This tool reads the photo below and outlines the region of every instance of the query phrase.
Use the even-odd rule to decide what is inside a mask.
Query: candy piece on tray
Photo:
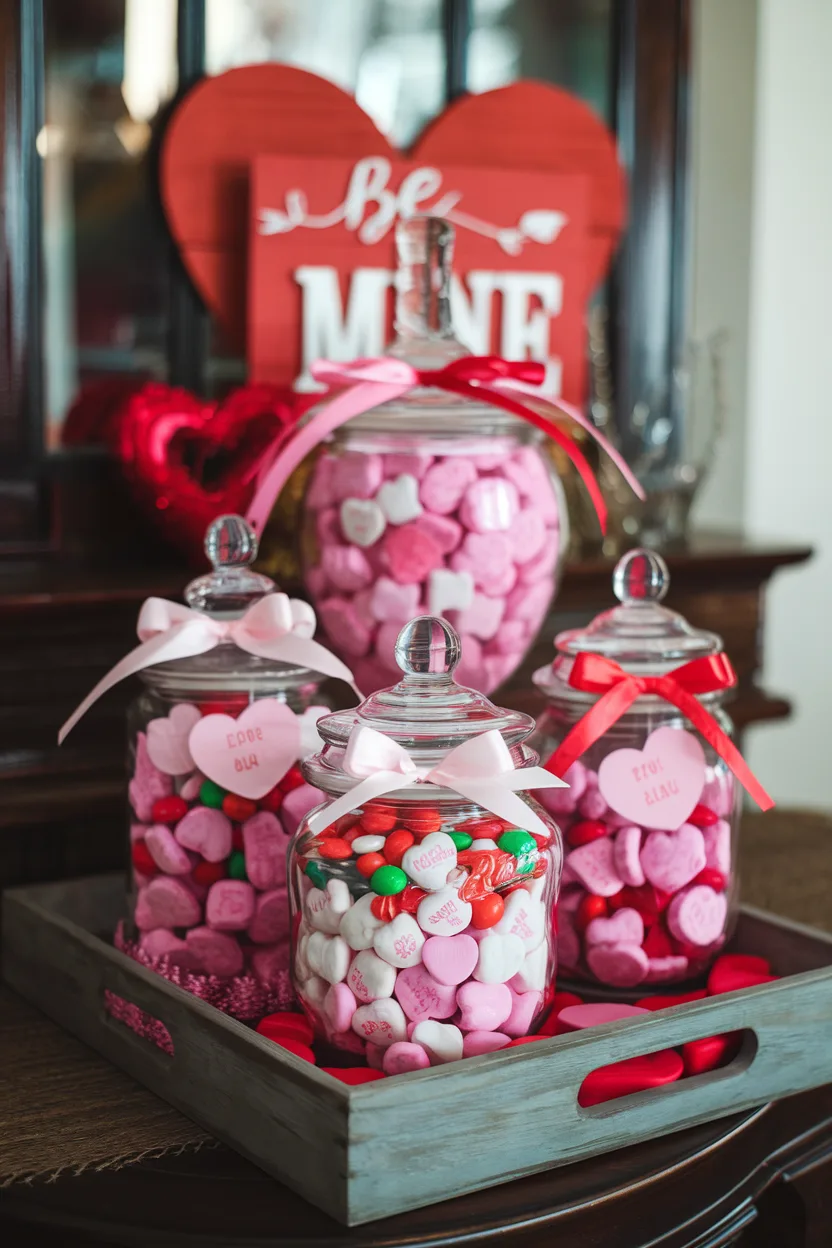
[[[586,1108],[630,1094],[674,1082],[682,1076],[684,1069],[682,1057],[674,1050],[670,1049],[655,1053],[624,1060],[593,1071],[583,1081],[578,1096],[578,1102],[581,1107]]]
[[[729,954],[717,958],[710,972],[707,983],[708,994],[714,995],[742,989],[777,980],[777,976],[771,974],[770,964],[766,959],[755,955]]]

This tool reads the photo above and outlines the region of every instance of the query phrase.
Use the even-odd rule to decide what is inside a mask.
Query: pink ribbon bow
[[[437,370],[417,370],[404,361],[389,357],[356,360],[345,364],[324,360],[315,361],[309,369],[314,378],[332,387],[347,387],[326,403],[304,424],[286,429],[271,449],[271,460],[261,469],[259,482],[246,518],[261,533],[285,481],[311,450],[352,417],[400,397],[415,387],[434,387],[497,406],[527,421],[556,441],[573,462],[592,498],[603,532],[606,526],[606,505],[591,468],[575,441],[554,422],[556,417],[567,415],[593,437],[611,458],[640,499],[644,491],[621,456],[578,408],[561,400],[548,400],[538,389],[545,377],[545,367],[537,361],[507,361],[495,356],[465,356]],[[546,416],[514,397],[518,394],[529,395],[546,411]]]
[[[349,683],[360,698],[349,669],[326,648],[312,639],[316,624],[315,614],[311,607],[282,593],[270,593],[252,604],[241,618],[228,621],[218,620],[178,603],[155,597],[148,598],[141,607],[136,630],[142,643],[125,656],[100,680],[61,728],[57,739],[60,744],[88,709],[106,692],[123,679],[153,665],[206,653],[224,642],[231,642],[252,655],[302,666]]]
[[[518,792],[543,788],[570,787],[565,782],[539,766],[515,769],[510,752],[500,733],[495,728],[468,740],[451,750],[434,768],[419,768],[401,744],[373,729],[359,724],[353,729],[345,752],[343,769],[358,782],[346,793],[311,816],[309,822],[312,832],[318,833],[343,815],[385,794],[418,785],[434,785],[453,790],[513,825],[548,839],[550,831],[535,812],[518,796]]]

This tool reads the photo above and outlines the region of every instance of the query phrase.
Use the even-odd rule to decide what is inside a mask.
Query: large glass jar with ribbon
[[[738,898],[737,837],[743,787],[764,810],[773,804],[732,742],[732,723],[723,704],[737,680],[718,636],[692,627],[683,617],[661,605],[670,581],[662,557],[645,549],[626,554],[614,569],[613,586],[619,605],[597,616],[588,627],[558,635],[554,662],[533,676],[548,700],[533,741],[550,770],[569,781],[569,788],[540,792],[540,801],[563,822],[567,852],[558,917],[559,960],[563,973],[620,989],[682,983],[702,976],[731,933]]]
[[[210,525],[205,543],[214,571],[191,582],[184,593],[188,606],[153,598],[144,603],[138,621],[139,644],[98,685],[61,731],[61,740],[91,703],[119,680],[137,672],[144,688],[129,710],[129,913],[116,938],[122,948],[144,964],[238,1018],[257,1018],[291,1001],[286,863],[289,840],[304,815],[323,795],[304,780],[297,763],[321,745],[314,724],[334,703],[320,689],[324,676],[352,683],[351,671],[313,638],[316,622],[313,608],[276,591],[273,582],[249,569],[258,551],[254,533],[240,516],[223,516]]]
[[[324,442],[306,494],[303,554],[306,587],[334,649],[353,665],[359,686],[367,692],[384,686],[396,675],[395,642],[401,625],[423,611],[449,619],[462,637],[461,681],[487,692],[497,687],[517,666],[535,638],[555,590],[568,536],[563,492],[544,445],[548,437],[564,449],[588,486],[603,526],[604,504],[588,463],[562,423],[573,419],[605,445],[636,490],[640,489],[624,465],[576,407],[544,398],[545,365],[469,355],[452,331],[450,308],[453,226],[444,220],[422,217],[401,222],[397,228],[396,337],[384,358],[341,364],[321,360],[311,366],[312,376],[335,391],[298,430],[292,431],[264,474],[248,516],[260,531],[283,484],[305,455]]]
[[[482,694],[457,684],[452,674],[460,661],[460,639],[449,623],[435,617],[418,617],[400,631],[394,651],[403,675],[399,683],[370,697],[354,711],[336,713],[318,722],[325,748],[301,765],[308,782],[328,795],[325,804],[304,818],[291,848],[290,881],[293,923],[293,972],[296,991],[322,1042],[393,1074],[502,1048],[535,1031],[547,1005],[556,968],[552,918],[560,880],[562,851],[557,823],[529,794],[529,789],[563,787],[563,782],[538,766],[538,756],[525,742],[534,725],[528,716],[494,706]]]

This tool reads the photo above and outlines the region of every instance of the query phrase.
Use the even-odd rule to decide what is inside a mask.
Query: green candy
[[[245,855],[243,851],[236,850],[231,853],[228,863],[228,873],[230,878],[241,880],[247,879],[246,870]]]
[[[385,865],[377,869],[370,878],[370,889],[380,896],[391,896],[402,892],[408,884],[408,878],[406,874],[401,868],[391,865]]]
[[[502,833],[497,842],[498,847],[519,859],[524,857],[536,850],[536,843],[533,836],[528,832],[518,829],[511,829]]]
[[[327,880],[327,875],[316,861],[310,860],[306,865],[305,870],[305,874],[312,882],[315,887],[322,890],[326,888]]]
[[[211,780],[205,780],[201,786],[199,792],[199,798],[203,805],[209,807],[219,809],[227,792]]]
[[[454,843],[458,851],[463,851],[469,848],[473,842],[473,837],[467,833],[455,831],[452,831],[448,834]]]

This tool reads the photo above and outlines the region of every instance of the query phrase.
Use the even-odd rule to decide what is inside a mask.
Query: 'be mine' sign
[[[599,789],[605,800],[617,812],[643,828],[675,830],[683,824],[699,800],[705,783],[705,755],[699,740],[690,733],[676,728],[666,727],[657,730],[648,737],[643,750],[622,749],[611,752],[601,763],[598,771]]]
[[[190,752],[196,766],[202,773],[228,791],[241,796],[256,800],[268,793],[298,758],[300,751],[300,727],[297,717],[287,706],[267,697],[253,703],[235,719],[225,714],[214,714],[203,717],[194,727],[189,738]]]

